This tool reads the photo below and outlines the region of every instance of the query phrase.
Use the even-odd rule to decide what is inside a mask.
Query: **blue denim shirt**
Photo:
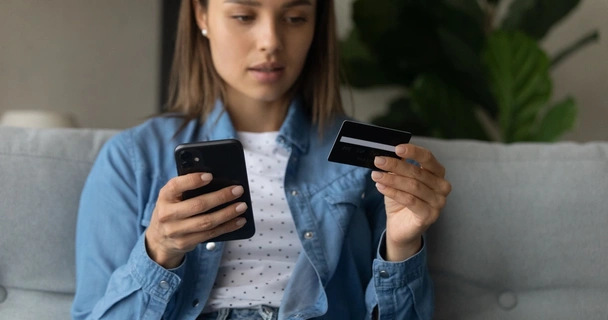
[[[159,117],[113,136],[101,150],[83,189],[78,216],[76,249],[77,287],[71,315],[77,319],[195,319],[201,312],[211,292],[221,259],[224,244],[218,243],[212,251],[201,244],[187,254],[182,264],[175,269],[167,270],[150,259],[145,249],[144,232],[149,223],[160,190],[176,173],[173,151],[177,143],[234,138],[236,133],[228,115],[219,102],[204,124],[192,120],[179,134],[175,135],[182,122],[181,118]],[[368,169],[328,162],[327,157],[344,116],[339,117],[323,129],[323,136],[319,135],[298,99],[291,105],[276,142],[291,151],[284,182],[284,189],[303,248],[294,268],[279,311],[279,319],[371,319],[375,306],[381,319],[431,319],[433,311],[433,291],[426,264],[426,248],[407,260],[400,262],[387,262],[383,258],[386,217],[383,197],[375,188]]]

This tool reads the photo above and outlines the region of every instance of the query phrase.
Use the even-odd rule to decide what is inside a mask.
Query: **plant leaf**
[[[453,87],[457,89],[467,98],[480,106],[493,116],[497,115],[497,107],[489,88],[485,70],[481,62],[481,52],[484,41],[484,36],[480,28],[470,25],[467,27],[460,27],[444,25],[439,25],[437,28],[437,34],[441,44],[446,60],[445,65],[435,71],[445,82],[449,82]],[[467,23],[459,23],[464,25]]]
[[[479,4],[478,0],[447,0],[444,2],[448,5],[457,9],[461,12],[467,15],[481,27],[484,23],[485,18],[485,14]]]
[[[438,65],[442,58],[440,45],[434,30],[435,22],[433,17],[431,4],[438,1],[402,0],[397,1],[393,0],[356,0],[353,5],[353,22],[359,29],[359,38],[366,46],[378,62],[381,69],[387,79],[393,83],[399,85],[410,86],[418,73]]]
[[[541,121],[537,131],[531,139],[535,141],[551,142],[555,141],[566,132],[574,128],[577,117],[577,108],[576,103],[572,97],[568,97],[552,106]]]
[[[365,45],[360,39],[359,34],[359,28],[353,28],[349,34],[344,40],[340,42],[340,49],[342,58],[349,60],[373,60],[373,57],[371,53]]]
[[[365,26],[365,35],[371,37],[378,37],[398,27],[399,23],[399,16],[403,5],[401,5],[395,1],[383,1],[357,0],[353,4],[353,18],[355,25],[361,26]]]
[[[465,11],[464,7],[472,8],[482,13],[477,0],[450,0],[446,3],[434,5],[432,11],[435,34],[439,42],[442,55],[442,60],[434,68],[423,70],[419,73],[431,72],[439,76],[444,82],[449,83],[451,87],[457,89],[468,99],[485,109],[489,115],[496,116],[497,108],[496,104],[488,86],[485,70],[481,63],[481,51],[484,46],[486,37],[483,28],[483,23],[477,20]]]
[[[508,15],[502,23],[502,28],[509,30],[519,30],[524,32],[533,38],[537,40],[543,39],[552,27],[576,7],[580,2],[580,0],[514,0],[509,8]]]
[[[407,96],[402,96],[390,102],[388,112],[371,120],[372,123],[381,126],[410,132],[414,135],[419,136],[431,136],[430,128],[428,124],[420,118],[418,114],[413,110],[411,101]]]
[[[480,54],[484,44],[485,36],[480,25],[472,18],[455,7],[446,4],[439,0],[356,0],[353,6],[353,20],[357,30],[359,41],[363,43],[377,64],[373,69],[366,64],[360,65],[361,61],[356,62],[357,66],[345,59],[346,71],[354,86],[370,86],[364,82],[372,83],[375,76],[365,77],[365,73],[369,70],[384,74],[384,82],[409,87],[420,73],[431,72],[441,75],[442,79],[451,83],[473,101],[484,108],[494,117],[497,112],[497,107],[488,87],[484,69],[480,65]],[[474,0],[453,0],[478,6]]]
[[[346,39],[340,42],[340,53],[342,66],[346,77],[346,82],[354,87],[363,88],[387,85],[391,83],[382,71],[377,61],[365,45],[359,38],[358,29],[354,28]]]
[[[474,103],[467,99],[457,90],[446,83],[439,76],[432,74],[423,74],[415,81],[410,93],[413,104],[414,110],[419,116],[421,120],[430,125],[430,131],[434,137],[448,139],[466,139],[489,140],[488,136],[476,115],[476,108]]]
[[[533,39],[520,32],[497,31],[489,36],[486,47],[482,55],[482,59],[489,75],[490,85],[498,103],[498,122],[503,141],[508,143],[527,139],[533,133],[537,119],[542,107],[546,105],[551,95],[552,85],[549,73],[550,60],[547,56]]]

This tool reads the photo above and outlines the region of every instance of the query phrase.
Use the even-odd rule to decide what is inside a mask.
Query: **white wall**
[[[579,123],[577,129],[564,138],[579,141],[602,140],[608,140],[608,4],[607,0],[583,0],[580,6],[561,24],[554,29],[544,42],[544,46],[549,53],[554,53],[564,46],[576,40],[583,34],[597,28],[600,33],[600,43],[590,46],[577,53],[555,69],[552,73],[554,81],[554,97],[560,99],[568,95],[574,96],[577,100],[579,107]]]
[[[580,6],[564,20],[560,25],[555,27],[545,40],[543,45],[550,55],[577,39],[582,35],[596,28],[600,31],[600,42],[583,49],[559,66],[553,71],[554,89],[554,99],[560,99],[568,95],[574,96],[577,100],[579,107],[579,124],[575,130],[563,137],[567,140],[583,141],[598,140],[608,140],[608,18],[608,0],[583,0]],[[387,103],[400,92],[396,89],[381,89],[379,90],[358,90],[354,92],[356,112],[355,116],[363,120],[368,120],[371,115],[384,112]],[[352,24],[350,18],[352,0],[336,0],[339,24],[339,33],[343,36],[347,34]],[[503,5],[509,5],[504,0]]]
[[[81,127],[123,128],[134,125],[157,110],[158,101],[160,41],[160,1],[88,0],[0,0],[0,112],[11,109],[42,109],[74,114]]]

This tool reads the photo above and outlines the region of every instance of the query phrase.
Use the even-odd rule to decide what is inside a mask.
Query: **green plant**
[[[500,0],[356,0],[353,5],[354,29],[341,44],[342,60],[350,85],[361,88],[392,85],[404,87],[406,93],[390,103],[387,113],[373,120],[375,124],[412,131],[416,135],[453,139],[499,140],[508,143],[518,141],[554,141],[574,126],[577,113],[576,103],[572,97],[551,105],[552,84],[550,70],[576,51],[599,38],[598,32],[594,30],[550,59],[538,44],[552,27],[578,5],[581,0],[514,0],[509,8],[508,14],[499,25],[496,20],[496,11]],[[488,134],[488,123],[498,129],[498,137]]]

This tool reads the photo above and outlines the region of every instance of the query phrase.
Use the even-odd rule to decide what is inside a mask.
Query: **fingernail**
[[[386,186],[382,184],[378,183],[376,183],[376,185],[377,189],[382,190],[386,189]]]
[[[246,222],[246,219],[244,218],[240,218],[242,219],[238,219],[236,223],[237,226],[239,227],[243,226]]]
[[[378,180],[382,178],[384,174],[378,171],[374,171],[373,173],[372,171],[372,179]]]
[[[375,157],[374,163],[375,165],[379,165],[381,166],[385,164],[386,164],[386,159],[382,157]]]
[[[405,147],[401,146],[397,146],[395,150],[396,153],[398,154],[402,154],[402,155],[406,153],[407,151],[407,149]]]
[[[232,194],[235,196],[239,196],[243,194],[244,192],[244,190],[242,186],[237,186],[232,189]]]
[[[236,208],[236,212],[240,213],[245,212],[247,208],[247,204],[245,203],[240,203]]]
[[[205,173],[201,175],[201,179],[205,182],[208,182],[212,180],[213,178],[212,174],[210,173]]]

